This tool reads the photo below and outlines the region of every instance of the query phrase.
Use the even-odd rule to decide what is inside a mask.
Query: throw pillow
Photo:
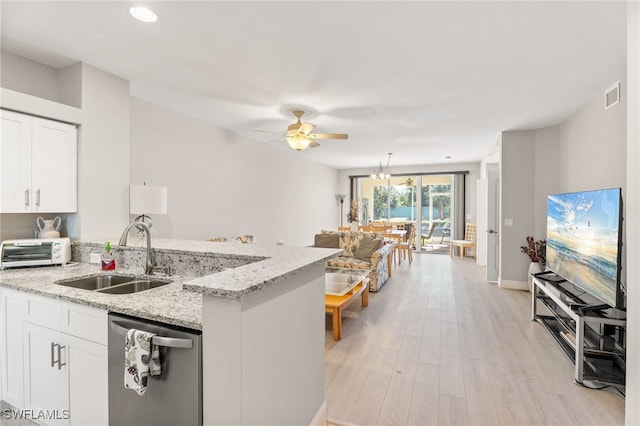
[[[381,245],[383,240],[379,238],[363,238],[360,242],[360,244],[354,255],[355,258],[365,261],[370,262],[372,256],[375,251],[379,249]]]
[[[325,234],[316,234],[314,244],[315,247],[328,248],[339,248],[339,236],[337,233],[333,234],[327,233]]]

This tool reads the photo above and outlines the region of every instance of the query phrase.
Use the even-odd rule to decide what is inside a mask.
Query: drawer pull
[[[54,355],[54,349],[56,345],[55,343],[51,342],[50,359],[51,357],[51,367],[53,368],[55,364]]]
[[[58,366],[58,370],[61,370],[62,366],[64,366],[67,364],[62,362],[61,361],[61,351],[66,347],[63,345],[57,344],[58,348],[57,353],[58,351],[58,361],[57,359]]]

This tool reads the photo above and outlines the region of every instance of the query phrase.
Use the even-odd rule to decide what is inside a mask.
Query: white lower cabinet
[[[36,423],[51,425],[108,425],[108,384],[107,311],[36,295],[4,289],[1,296],[3,305],[2,328],[3,346],[2,355],[3,399],[17,408],[29,409],[29,414]],[[24,306],[21,317],[6,315],[12,313],[5,305],[14,302]],[[10,327],[16,327],[21,335],[6,333]],[[9,380],[5,380],[5,371],[16,369],[8,375]],[[17,375],[21,376],[22,386],[18,385]],[[22,363],[15,361],[19,352]]]
[[[107,346],[71,336],[65,334],[65,343],[67,347],[69,406],[72,425],[108,425],[108,353]]]
[[[66,362],[66,347],[63,342],[61,332],[25,322],[23,326],[25,363],[24,368],[25,408],[31,411],[34,421],[52,425],[69,424],[69,398]]]
[[[24,407],[23,372],[23,340],[22,323],[26,310],[26,299],[23,293],[5,289],[1,289],[0,294],[0,322],[1,326],[0,333],[0,375],[2,379],[1,387],[3,400],[15,407]]]

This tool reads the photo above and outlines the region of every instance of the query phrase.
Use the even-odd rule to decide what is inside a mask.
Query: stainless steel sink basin
[[[136,280],[119,285],[106,288],[97,291],[102,293],[115,294],[126,294],[135,293],[163,286],[172,282],[168,280],[150,279],[136,279]]]
[[[76,288],[88,290],[98,290],[132,281],[136,278],[129,275],[102,275],[102,274],[71,280],[63,280],[55,282],[55,284]]]
[[[112,274],[106,275],[100,274],[77,279],[63,280],[55,282],[55,284],[76,288],[110,294],[129,294],[147,290],[165,285],[173,282],[169,280],[150,278],[137,278],[131,275],[122,275]]]

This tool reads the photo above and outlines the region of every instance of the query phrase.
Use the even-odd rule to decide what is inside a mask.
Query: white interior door
[[[498,236],[499,224],[499,172],[496,170],[488,170],[487,175],[487,226],[486,230],[487,242],[487,281],[492,282],[497,282],[499,275],[499,240]]]
[[[487,266],[487,228],[487,220],[488,210],[487,205],[488,183],[487,179],[477,179],[477,200],[476,204],[477,210],[476,214],[477,220],[476,258],[476,264],[480,266]]]

